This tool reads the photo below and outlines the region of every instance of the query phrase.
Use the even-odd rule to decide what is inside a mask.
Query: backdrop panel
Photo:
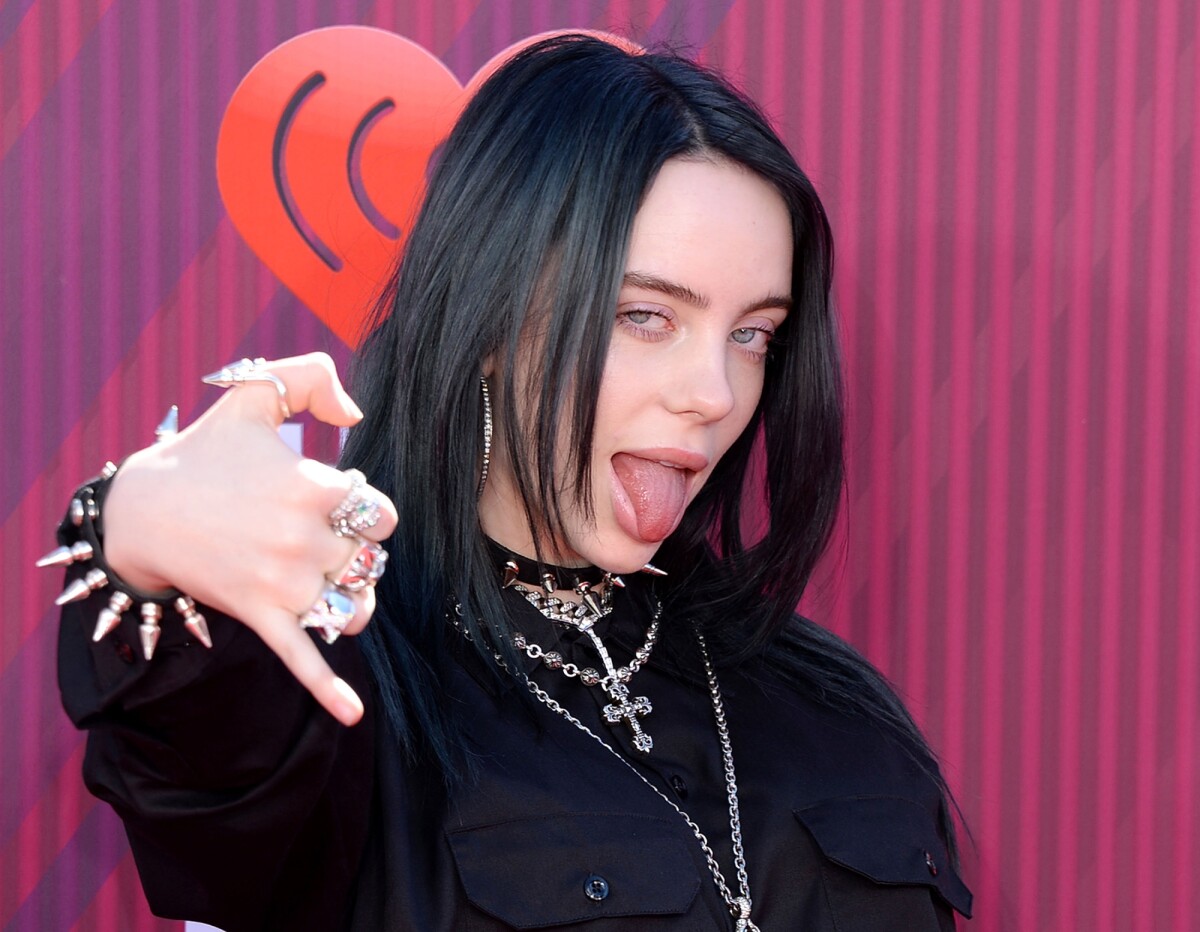
[[[70,488],[105,461],[145,444],[170,402],[189,420],[216,397],[198,378],[230,358],[325,349],[344,363],[347,347],[244,243],[221,200],[215,168],[218,127],[238,83],[265,54],[301,32],[337,24],[371,25],[405,36],[432,54],[463,84],[500,49],[544,29],[595,28],[687,48],[728,73],[765,107],[827,200],[839,247],[837,282],[852,414],[847,505],[836,551],[805,609],[863,649],[896,683],[940,752],[973,836],[964,846],[980,930],[1135,932],[1199,929],[1200,589],[1200,151],[1197,147],[1197,5],[1186,0],[968,3],[950,0],[257,0],[0,0],[0,659],[0,928],[18,930],[178,929],[147,914],[118,821],[81,787],[82,743],[58,707],[53,655],[57,574],[33,575]],[[304,421],[304,451],[331,459],[337,437]]]

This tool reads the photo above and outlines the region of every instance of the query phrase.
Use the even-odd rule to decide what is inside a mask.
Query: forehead
[[[790,216],[782,198],[772,185],[749,170],[731,161],[675,158],[667,161],[659,172],[635,218],[629,246],[627,270],[677,281],[718,305],[747,304],[767,294],[790,295],[793,251]]]

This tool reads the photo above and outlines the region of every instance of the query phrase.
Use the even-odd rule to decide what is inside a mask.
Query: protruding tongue
[[[626,453],[617,453],[612,459],[614,470],[630,501],[636,518],[638,536],[647,541],[659,541],[664,539],[674,530],[685,504],[686,474],[681,470]]]

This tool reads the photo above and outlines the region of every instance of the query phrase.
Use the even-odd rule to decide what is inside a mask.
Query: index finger
[[[279,378],[286,390],[287,404],[292,415],[308,410],[319,420],[337,426],[351,426],[361,420],[363,414],[342,385],[332,358],[322,351],[305,355],[265,361],[258,369]],[[276,427],[281,422],[283,413],[277,391],[267,382],[246,381],[238,385],[239,390],[252,389],[245,397],[250,407]]]
[[[347,683],[335,674],[309,636],[300,626],[297,617],[284,609],[264,610],[260,624],[252,625],[255,631],[264,642],[280,659],[301,685],[310,692],[320,705],[342,724],[352,726],[361,720],[364,709],[361,699]]]

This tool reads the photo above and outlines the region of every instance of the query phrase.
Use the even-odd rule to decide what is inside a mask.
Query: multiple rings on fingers
[[[349,592],[358,592],[375,585],[382,576],[386,567],[387,553],[380,544],[358,537],[359,546],[346,565],[340,572],[327,577],[329,581]]]
[[[353,469],[344,471],[351,483],[350,489],[329,516],[330,527],[338,537],[353,537],[357,546],[347,563],[337,572],[327,576],[319,595],[310,608],[298,616],[301,628],[315,628],[328,645],[334,643],[352,622],[356,612],[354,595],[374,586],[386,568],[387,554],[383,547],[362,537],[361,533],[377,525],[382,513],[382,497],[367,483],[362,471]],[[268,370],[265,358],[259,357],[254,359],[244,358],[202,378],[203,383],[224,388],[255,382],[270,383],[277,390],[280,410],[284,421],[292,416],[287,387],[281,378]]]
[[[381,500],[378,492],[368,485],[362,472],[356,469],[344,470],[346,476],[351,479],[351,487],[343,499],[329,515],[330,524],[335,534],[341,537],[357,537],[377,524],[381,516]]]
[[[266,370],[266,358],[259,357],[254,359],[244,358],[202,378],[205,384],[226,388],[250,382],[260,382],[272,384],[278,391],[280,408],[284,421],[291,417],[287,388],[281,378]]]
[[[358,546],[341,570],[327,576],[320,594],[310,609],[299,617],[302,628],[316,628],[326,643],[331,644],[342,634],[353,619],[355,612],[354,595],[376,585],[386,569],[387,553],[382,546],[361,536],[361,532],[374,526],[381,517],[381,500],[379,494],[368,485],[362,471],[353,469],[345,471],[351,482],[351,488],[341,502],[329,515],[330,527],[338,537],[352,537]]]

